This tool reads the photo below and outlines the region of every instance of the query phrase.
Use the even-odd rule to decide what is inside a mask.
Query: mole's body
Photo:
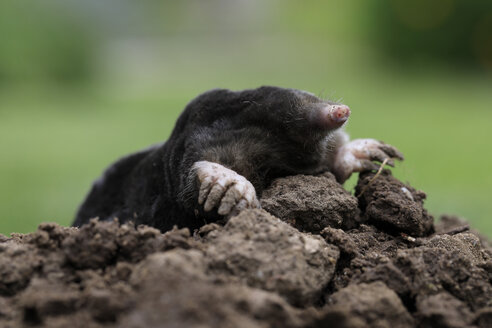
[[[381,161],[392,157],[402,159],[401,155],[395,148],[372,139],[361,139],[350,142],[341,128],[351,113],[347,106],[321,100],[308,92],[274,87],[262,87],[257,89],[234,92],[227,90],[212,90],[199,96],[189,103],[179,118],[169,139],[165,143],[123,158],[108,168],[102,177],[96,182],[77,214],[74,225],[79,226],[88,222],[90,218],[110,219],[117,217],[121,222],[132,221],[138,224],[147,224],[165,231],[175,226],[193,229],[224,216],[237,214],[241,209],[259,207],[258,198],[264,188],[276,177],[302,173],[314,174],[326,171],[332,171],[340,182],[345,181],[352,172],[378,168],[372,160]]]

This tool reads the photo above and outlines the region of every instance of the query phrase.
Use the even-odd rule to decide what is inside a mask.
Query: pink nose
[[[350,109],[348,106],[341,104],[340,105],[336,104],[337,105],[330,105],[326,106],[323,110],[324,116],[324,121],[325,125],[329,128],[337,128],[344,124],[348,119],[350,115]]]
[[[345,122],[348,118],[350,114],[350,110],[348,106],[344,105],[333,105],[332,108],[330,115],[332,120],[337,121],[337,122],[341,121]]]

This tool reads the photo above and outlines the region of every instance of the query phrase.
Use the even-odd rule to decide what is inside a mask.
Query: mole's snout
[[[350,115],[350,109],[348,106],[341,104],[340,105],[336,104],[337,105],[328,105],[321,110],[322,118],[323,125],[328,128],[332,129],[337,128],[343,125],[348,119]]]

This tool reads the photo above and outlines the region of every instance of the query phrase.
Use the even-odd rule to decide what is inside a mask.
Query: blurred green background
[[[407,157],[394,171],[397,177],[428,193],[427,207],[433,214],[452,213],[469,219],[473,226],[492,237],[491,167],[492,79],[492,2],[488,0],[425,0],[326,1],[262,0],[166,1],[94,0],[5,0],[0,6],[0,233],[33,231],[41,221],[54,221],[68,226],[91,184],[111,162],[121,156],[166,139],[185,104],[202,91],[218,87],[237,89],[274,85],[303,89],[333,100],[340,100],[351,107],[352,113],[347,129],[353,138],[366,137],[378,138],[398,147]],[[351,179],[345,186],[351,190],[355,180]]]

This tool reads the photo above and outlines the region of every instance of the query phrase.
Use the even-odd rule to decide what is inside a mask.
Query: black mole
[[[349,142],[348,136],[342,129],[351,112],[347,106],[320,99],[310,93],[293,89],[266,86],[255,89],[239,91],[220,89],[208,91],[191,101],[180,116],[169,139],[164,143],[122,158],[107,169],[101,178],[95,182],[90,192],[78,211],[73,226],[80,226],[88,222],[90,218],[110,219],[117,217],[121,222],[132,221],[137,224],[146,224],[164,231],[172,229],[174,225],[194,229],[225,216],[231,216],[246,208],[259,207],[258,198],[265,187],[276,177],[298,174],[314,174],[326,171],[333,172],[339,182],[343,182],[354,172],[379,168],[374,162],[392,158],[403,159],[402,155],[393,147],[373,139],[359,139]]]

